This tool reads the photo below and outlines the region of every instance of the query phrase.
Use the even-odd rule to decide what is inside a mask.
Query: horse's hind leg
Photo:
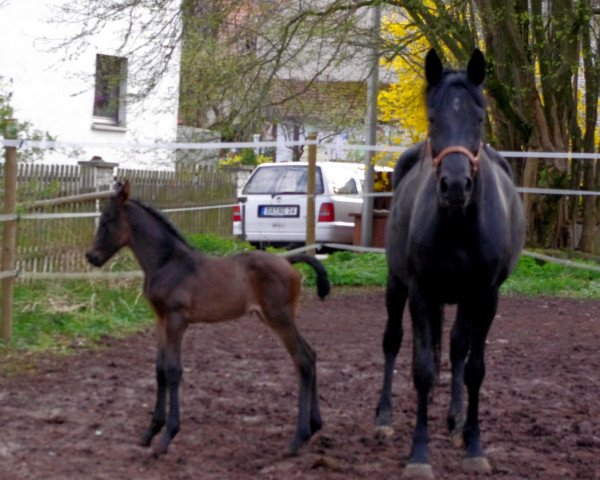
[[[318,402],[316,366],[316,353],[310,346],[302,336],[298,333],[299,340],[303,345],[303,349],[308,357],[309,358],[308,365],[309,378],[311,379],[310,396],[310,413],[309,417],[310,423],[311,436],[321,429],[323,423]]]
[[[268,323],[276,332],[282,340],[292,359],[299,377],[298,410],[297,428],[289,449],[290,454],[295,455],[298,451],[322,425],[322,421],[318,404],[318,399],[316,385],[316,354],[299,332],[293,322],[274,322],[269,318]]]
[[[386,327],[383,338],[383,349],[385,360],[383,385],[379,401],[377,406],[375,422],[377,431],[387,436],[394,432],[391,426],[392,418],[392,388],[393,376],[396,358],[399,351],[403,335],[402,318],[407,296],[407,287],[398,279],[390,275],[388,279],[386,291],[386,302],[388,317]]]

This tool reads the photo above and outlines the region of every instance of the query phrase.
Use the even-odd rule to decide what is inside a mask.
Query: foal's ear
[[[130,192],[130,184],[129,180],[125,180],[123,183],[119,182],[116,187],[116,198],[120,203],[124,203],[129,198]]]
[[[433,86],[437,84],[442,79],[443,73],[443,66],[441,61],[434,48],[429,50],[426,56],[425,63],[425,74],[428,85]]]
[[[475,49],[468,63],[467,70],[467,75],[470,81],[476,85],[482,84],[485,76],[485,67],[486,69],[485,59],[483,53],[479,49]]]

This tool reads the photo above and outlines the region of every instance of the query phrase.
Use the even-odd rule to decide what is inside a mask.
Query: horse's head
[[[482,85],[485,74],[485,60],[482,53],[476,49],[470,59],[466,71],[444,70],[440,58],[432,48],[426,56],[425,71],[427,83],[426,98],[429,132],[425,147],[432,160],[433,167],[437,175],[439,203],[441,207],[462,209],[470,203],[474,180],[479,167],[479,158],[482,147],[483,125],[485,106]]]
[[[124,206],[129,197],[130,191],[130,186],[128,180],[123,184],[118,184],[115,193],[110,199],[108,204],[103,211],[93,243],[86,253],[87,260],[94,266],[101,266],[113,256],[118,251],[127,244],[129,237],[129,230],[126,219]]]

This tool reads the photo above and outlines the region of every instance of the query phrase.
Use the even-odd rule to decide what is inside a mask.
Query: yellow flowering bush
[[[407,20],[397,16],[384,18],[381,30],[391,38],[393,43],[400,43],[403,39],[411,37],[417,38],[412,42],[406,45],[406,55],[397,55],[390,61],[382,60],[383,65],[392,68],[397,76],[398,82],[390,85],[379,93],[378,100],[379,120],[399,126],[400,136],[392,141],[397,144],[409,145],[424,139],[427,131],[427,122],[424,97],[425,81],[422,70],[422,62],[410,62],[406,59],[415,58],[422,58],[429,47],[427,42]]]
[[[392,171],[377,169],[376,167],[374,174],[374,186],[373,188],[375,192],[388,192],[392,191],[391,184]]]

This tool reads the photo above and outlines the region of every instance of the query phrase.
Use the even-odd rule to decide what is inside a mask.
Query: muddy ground
[[[395,377],[395,436],[384,442],[373,437],[373,414],[381,384],[383,359],[380,346],[385,319],[383,289],[338,289],[323,303],[311,291],[304,289],[298,321],[299,327],[318,354],[318,382],[325,427],[296,458],[283,456],[294,430],[296,411],[296,382],[291,363],[278,339],[254,317],[216,325],[194,325],[188,331],[184,346],[184,379],[181,391],[182,427],[168,454],[156,460],[150,450],[135,445],[149,421],[154,397],[154,333],[150,330],[123,340],[106,340],[98,350],[84,350],[68,356],[22,356],[19,368],[0,362],[0,479],[168,479],[237,480],[257,479],[374,480],[399,478],[408,455],[414,415],[415,396],[410,377],[411,340],[408,326]],[[481,393],[481,434],[496,479],[600,479],[600,301],[506,297],[501,299],[497,316],[487,341],[487,374]],[[449,393],[447,321],[441,377],[430,412],[431,460],[437,479],[471,479],[461,471],[461,452],[452,446],[444,426]],[[448,320],[454,311],[447,309]]]

